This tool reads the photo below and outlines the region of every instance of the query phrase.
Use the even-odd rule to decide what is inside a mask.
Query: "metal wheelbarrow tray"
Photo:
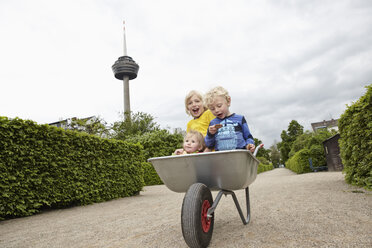
[[[202,153],[150,158],[148,161],[152,163],[160,178],[169,189],[176,192],[186,192],[182,205],[181,222],[183,236],[187,244],[191,247],[207,247],[212,237],[214,221],[214,212],[223,194],[224,195],[232,195],[235,204],[244,225],[248,224],[250,220],[249,186],[256,179],[257,173],[257,168],[259,161],[254,157],[261,146],[256,148],[253,156],[249,150],[237,150],[221,151]],[[233,190],[238,190],[245,189],[247,213],[247,217],[244,217],[236,196]],[[213,202],[211,190],[218,190],[219,192]]]

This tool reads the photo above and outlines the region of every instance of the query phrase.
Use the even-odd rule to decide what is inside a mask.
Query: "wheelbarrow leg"
[[[250,208],[249,191],[249,187],[245,188],[246,204],[247,211],[247,215],[246,219],[240,207],[240,205],[234,192],[229,190],[220,190],[214,201],[212,205],[208,210],[207,215],[208,218],[211,218],[223,194],[226,195],[230,194],[231,195],[232,195],[234,202],[238,211],[242,221],[244,225],[248,224],[250,220]]]
[[[250,220],[250,208],[249,191],[249,187],[245,188],[246,202],[247,213],[247,217],[245,218],[241,209],[238,201],[236,196],[234,192],[232,192],[232,196],[238,211],[242,221],[244,225],[248,224]]]

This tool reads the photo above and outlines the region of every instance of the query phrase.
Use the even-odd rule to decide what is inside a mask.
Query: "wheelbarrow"
[[[181,224],[183,236],[186,242],[189,247],[207,247],[212,237],[214,222],[214,212],[222,196],[231,195],[244,226],[250,222],[250,213],[249,186],[255,179],[257,175],[257,167],[259,162],[255,157],[257,150],[263,146],[262,144],[256,148],[254,154],[247,150],[237,150],[221,151],[182,155],[151,158],[147,160],[152,163],[160,178],[169,189],[175,192],[186,192],[183,201],[181,213]],[[245,189],[247,216],[245,217],[242,211],[237,198],[233,190]],[[212,197],[211,191],[219,191],[214,201]]]

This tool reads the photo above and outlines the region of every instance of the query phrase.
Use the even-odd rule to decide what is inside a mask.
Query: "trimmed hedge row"
[[[155,185],[159,185],[164,184],[158,175],[152,164],[148,162],[144,162],[142,165],[144,170],[144,181],[146,186]]]
[[[342,161],[344,166],[344,170],[346,174],[345,179],[348,183],[372,189],[372,84],[366,87],[368,91],[358,101],[347,107],[347,108],[339,120],[340,142],[340,149]]]
[[[257,169],[257,174],[267,171],[274,169],[273,165],[270,163],[269,162],[265,157],[257,157],[257,158],[260,162]]]
[[[285,167],[299,174],[310,172],[311,172],[310,166],[309,164],[310,150],[306,148],[304,148],[297,152],[290,158],[288,160]]]
[[[257,170],[257,174],[267,171],[274,169],[273,165],[271,164],[264,164],[260,163],[258,166]]]
[[[133,143],[140,143],[144,148],[144,153],[145,161],[150,158],[156,157],[169,156],[174,152],[177,147],[182,147],[183,140],[183,136],[179,133],[171,134],[166,130],[158,130],[140,135],[134,136],[126,140]],[[144,177],[145,185],[158,185],[163,183],[153,167],[151,163],[146,162],[142,164],[145,172]]]
[[[122,141],[103,139],[87,134],[64,130],[46,125],[39,125],[32,121],[0,117],[0,219],[32,215],[44,207],[61,207],[75,205],[83,205],[95,202],[99,202],[121,197],[135,195],[144,187],[142,163],[144,159],[141,145]]]

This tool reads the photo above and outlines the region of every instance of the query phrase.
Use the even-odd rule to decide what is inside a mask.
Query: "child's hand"
[[[212,126],[209,126],[209,131],[212,135],[216,133],[218,129],[222,127],[222,124],[216,124]]]
[[[183,153],[183,149],[178,149],[173,153],[176,155],[182,155]]]
[[[214,150],[207,148],[209,147],[206,147],[203,152],[212,152]]]
[[[248,144],[246,147],[246,149],[252,152],[253,153],[255,149],[255,145],[253,144]]]

